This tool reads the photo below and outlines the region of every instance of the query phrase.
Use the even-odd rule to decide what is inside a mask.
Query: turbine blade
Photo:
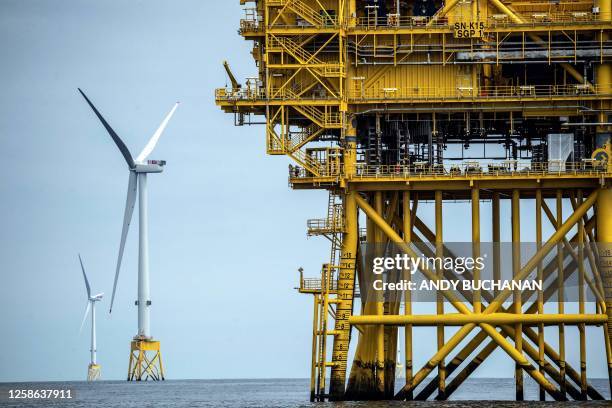
[[[130,169],[135,168],[135,163],[129,150],[125,144],[104,118],[93,104],[80,88],[78,90],[85,99],[105,128],[117,146],[124,157]]]
[[[122,232],[118,257],[117,262],[112,294],[109,313],[112,313],[112,309],[114,301],[121,264],[126,240],[132,218],[136,198],[137,186],[137,173],[130,171],[128,187]]]
[[[80,254],[79,255],[79,260],[83,275],[86,287],[88,299],[91,297],[91,292],[90,287],[83,263]]]
[[[162,122],[160,126],[153,135],[143,150],[139,155],[136,160],[137,163],[143,163],[152,152],[156,146],[160,138],[179,105],[179,102],[177,102]]]
[[[80,328],[79,333],[81,333],[85,322],[89,312],[91,306],[91,302],[88,300],[87,304]]]

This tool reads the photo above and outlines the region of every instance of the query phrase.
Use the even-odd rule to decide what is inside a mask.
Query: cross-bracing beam
[[[519,280],[525,279],[542,260],[562,239],[579,220],[593,205],[597,199],[598,192],[594,191],[560,227],[520,271],[514,279]],[[477,324],[531,376],[554,398],[558,400],[566,400],[565,396],[551,383],[511,344],[491,325],[484,323]],[[444,358],[475,328],[476,324],[470,322],[464,326],[450,339],[414,377],[411,383],[406,385],[395,397],[403,400],[408,390],[413,390],[438,364]],[[356,196],[357,204],[385,235],[409,255],[416,256],[414,252],[377,212],[363,199],[363,198]],[[502,290],[489,306],[484,310],[483,314],[491,314],[496,312],[507,298],[512,294],[512,290]],[[459,312],[465,314],[473,313],[451,293],[444,291],[440,291]],[[436,281],[441,279],[425,267],[420,270],[428,279]]]

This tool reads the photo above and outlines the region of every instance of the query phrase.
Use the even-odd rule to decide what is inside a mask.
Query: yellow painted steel
[[[345,386],[351,326],[347,323],[353,312],[353,303],[355,287],[355,275],[359,235],[358,218],[356,200],[357,192],[348,190],[343,200],[346,231],[343,236],[338,281],[338,288],[336,312],[335,334],[333,348],[330,387],[330,399],[343,399],[345,391]],[[356,159],[355,149],[354,134],[352,130],[347,133],[347,149],[349,153],[344,158],[349,162]]]
[[[583,315],[586,313],[585,304],[585,292],[584,247],[585,242],[584,223],[584,218],[579,221],[577,228],[578,230],[578,267],[579,271],[578,288],[579,314]],[[586,351],[586,328],[584,324],[580,324],[578,327],[579,331],[580,353],[580,378],[581,400],[588,400],[587,384]],[[578,190],[577,201],[578,204],[582,203],[583,199],[583,195],[582,190]]]
[[[145,381],[152,380],[154,381],[165,380],[165,375],[160,348],[160,341],[135,340],[131,342],[130,351],[130,355],[128,367],[128,381]]]
[[[399,326],[404,328],[406,384],[394,398],[424,400],[437,393],[437,400],[445,400],[499,347],[515,361],[516,399],[523,399],[523,374],[529,374],[540,386],[540,399],[603,399],[586,377],[587,325],[604,326],[605,354],[612,379],[612,310],[611,267],[601,255],[602,246],[612,244],[612,163],[610,113],[612,105],[612,67],[609,56],[612,7],[609,0],[563,2],[552,10],[549,3],[508,2],[500,0],[448,1],[432,16],[413,16],[390,1],[389,16],[380,17],[377,9],[355,0],[240,0],[247,8],[239,33],[255,43],[252,54],[260,71],[241,85],[226,66],[232,87],[216,89],[215,102],[240,125],[251,124],[255,116],[265,117],[266,153],[290,157],[290,185],[295,189],[329,189],[328,218],[309,222],[308,235],[323,235],[332,241],[330,261],[322,266],[320,279],[300,279],[299,292],[314,295],[310,392],[312,401],[392,398]],[[518,281],[533,273],[550,283],[543,289],[522,294],[512,290],[437,292],[436,315],[415,314],[410,294],[405,294],[403,315],[398,298],[357,303],[360,292],[357,272],[367,273],[376,251],[359,243],[394,244],[411,256],[419,256],[411,242],[436,244],[422,253],[454,256],[443,240],[443,218],[449,219],[448,201],[464,200],[471,204],[471,238],[473,256],[480,254],[481,228],[492,231],[492,242],[501,242],[502,202],[511,202],[512,242],[521,242],[520,220],[534,198],[537,253],[524,264],[518,246],[513,253],[513,275]],[[366,118],[376,118],[378,126],[390,115],[413,115],[417,122],[430,120],[433,138],[443,133],[441,121],[463,114],[460,126],[469,134],[478,114],[508,122],[511,136],[528,120],[558,121],[561,116],[584,122],[597,134],[593,160],[575,161],[553,171],[546,161],[528,161],[500,167],[499,162],[484,163],[476,170],[471,163],[437,163],[423,168],[413,163],[371,164],[362,158]],[[413,357],[419,346],[417,330],[423,326],[435,327],[437,350],[420,369],[413,370]],[[578,327],[580,363],[578,371],[566,362],[565,325]],[[568,281],[573,274],[579,285],[578,314],[566,314],[562,299]],[[532,62],[561,68],[549,84],[539,84],[527,74]],[[130,357],[130,373],[146,375],[147,360],[138,353],[151,345],[139,344]],[[428,226],[416,213],[419,200],[435,207],[434,226]],[[583,77],[583,51],[596,54],[595,72]],[[425,268],[417,272],[432,281],[448,278],[448,271]],[[462,39],[456,25],[474,23],[484,29]],[[493,251],[493,279],[501,280],[501,255],[497,244]],[[543,236],[542,212],[554,223],[555,231],[548,237]],[[493,210],[489,226],[481,218],[481,208],[489,199]],[[547,342],[548,326],[559,327],[558,347]],[[355,355],[348,354],[353,333],[357,338]],[[588,306],[586,291],[596,299],[594,312]],[[459,329],[447,340],[443,329],[453,326]],[[574,211],[563,216],[563,202],[569,201]],[[559,299],[556,314],[544,305]],[[555,215],[545,203],[553,198],[556,202]],[[362,235],[358,222],[363,215],[365,231]],[[479,280],[479,270],[468,277]],[[556,248],[557,256],[546,258]],[[512,296],[512,305],[503,305]]]
[[[436,255],[438,257],[444,257],[443,244],[443,209],[442,205],[443,198],[441,190],[435,190],[435,233]],[[438,363],[438,398],[445,399],[446,395],[445,386],[446,388],[446,370],[444,357],[441,357]],[[436,329],[437,337],[437,345],[439,351],[442,348],[445,342],[444,329],[444,325],[439,324]],[[436,311],[438,315],[444,315],[444,300],[439,291],[436,291]],[[438,279],[443,279],[443,269],[436,270]]]
[[[597,192],[593,192],[589,198],[567,220],[551,237],[542,248],[521,270],[515,279],[522,280],[533,270],[538,262],[546,256],[563,237],[593,205],[597,198]],[[528,362],[523,355],[510,345],[491,325],[481,324],[481,328],[502,348],[530,375],[551,395],[558,400],[565,400],[565,396],[561,393]],[[410,389],[414,389],[447,354],[451,352],[456,345],[463,340],[475,326],[471,323],[462,327],[432,358],[415,376],[411,384],[400,391],[396,398],[405,398],[405,393]],[[376,225],[383,230],[388,237],[411,256],[415,256],[414,251],[404,243],[398,235],[366,201],[358,197],[357,204]],[[493,313],[500,308],[504,300],[513,292],[509,289],[504,289],[484,311],[485,314]],[[454,307],[463,314],[472,314],[462,303],[458,302],[455,296],[447,291],[441,291]],[[431,280],[439,280],[438,276],[429,271],[426,266],[421,271]]]
[[[536,206],[535,210],[536,214],[536,246],[538,251],[541,250],[542,240],[542,189],[536,189]],[[538,338],[537,342],[538,346],[538,364],[540,372],[544,376],[545,367],[546,363],[545,359],[544,340],[544,327],[541,323],[538,327]],[[539,288],[537,296],[537,313],[541,315],[544,313],[544,291]],[[544,281],[544,270],[541,260],[537,266],[537,280]],[[540,401],[545,401],[546,399],[545,391],[541,386],[539,389],[539,397]]]
[[[472,190],[472,204],[471,202],[472,210],[472,247],[473,245],[472,255],[473,259],[478,259],[480,256],[480,195],[478,187],[474,187]],[[474,290],[473,301],[473,310],[475,314],[482,312],[481,293],[479,288],[478,290]],[[475,269],[473,273],[473,279],[475,282],[480,281],[480,269]]]
[[[376,377],[378,386],[384,393],[385,383],[385,334],[384,327],[381,325],[376,328],[377,332],[376,337]],[[384,251],[382,247],[384,243],[384,236],[382,230],[376,226],[375,231],[375,238],[374,242],[375,246],[375,256],[379,257],[384,255]],[[382,192],[379,191],[374,194],[374,203],[376,211],[379,215],[383,215],[383,199]],[[376,314],[380,316],[384,316],[384,310],[385,302],[380,299],[376,299]]]
[[[610,256],[612,252],[612,188],[603,188],[599,193],[596,212],[597,212],[597,240],[601,248],[600,252],[603,252],[603,257],[600,253],[600,271],[604,284],[604,290],[605,304],[608,317],[608,321],[604,328],[605,333],[608,365],[608,369],[612,376],[612,274],[612,268],[610,260]]]
[[[413,374],[413,328],[411,324],[407,324],[404,326],[405,334],[404,349],[405,355],[405,375],[406,385],[411,382]],[[403,203],[402,218],[403,219],[402,228],[404,236],[404,241],[408,244],[412,242],[412,228],[413,224],[412,219],[413,214],[410,207],[411,199],[411,195],[409,191],[405,191],[403,194],[402,205]],[[412,300],[410,291],[406,291],[404,294],[404,313],[407,317],[412,315]],[[405,270],[404,279],[410,281],[412,277],[408,270]],[[411,400],[413,399],[413,394],[411,390],[406,396],[406,399]],[[416,206],[417,201],[415,201]]]
[[[512,206],[511,210],[512,214],[511,220],[512,224],[512,262],[513,276],[516,279],[520,272],[521,262],[521,241],[520,236],[521,232],[520,215],[520,194],[519,190],[512,190]],[[515,364],[516,400],[520,401],[524,400],[523,379],[523,373],[521,365]],[[523,345],[523,332],[522,323],[519,319],[516,324],[514,341],[517,352],[522,353]],[[522,315],[522,294],[520,290],[516,289],[513,293],[514,309],[514,313],[518,315]]]
[[[558,270],[557,279],[557,293],[558,297],[557,301],[559,314],[563,314],[565,309],[564,304],[565,300],[564,295],[564,272],[562,251],[563,247],[561,243],[557,247],[557,266]],[[560,384],[560,391],[564,394],[566,389],[565,372],[565,327],[563,323],[560,323],[558,327],[559,345],[559,360],[558,365],[560,369],[560,373],[561,379]],[[557,211],[556,228],[559,229],[563,222],[563,193],[561,190],[557,190],[556,197],[556,207]]]
[[[551,325],[556,325],[560,322],[571,324],[580,324],[599,325],[607,321],[607,315],[563,314],[547,314],[543,315],[533,314],[499,313],[492,313],[488,314],[478,313],[474,313],[469,315],[453,313],[449,313],[442,315],[405,315],[385,316],[369,315],[352,316],[349,320],[352,325],[404,325],[409,324],[417,326],[429,326],[442,324],[452,326],[462,326],[469,323],[497,325],[496,326],[515,324],[536,325],[540,324]]]

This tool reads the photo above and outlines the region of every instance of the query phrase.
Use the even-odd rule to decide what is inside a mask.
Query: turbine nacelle
[[[156,160],[149,160],[144,163],[135,163],[135,168],[132,170],[136,173],[162,173],[166,164],[166,161]]]
[[[100,294],[90,297],[89,296],[89,301],[94,302],[98,302],[102,300],[104,295],[104,293],[100,293]]]

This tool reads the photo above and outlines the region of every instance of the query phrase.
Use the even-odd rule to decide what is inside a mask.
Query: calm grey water
[[[554,406],[569,407],[579,406],[612,407],[611,401],[556,403],[520,403],[500,400],[510,400],[514,397],[513,379],[473,379],[465,383],[454,396],[454,401],[444,402],[385,402],[309,403],[309,380],[301,379],[272,379],[270,380],[193,380],[138,383],[103,381],[96,383],[77,382],[0,384],[0,407],[140,407],[170,407],[174,408],[193,407],[319,407],[327,406],[341,408],[346,407],[451,407],[455,408],[477,406],[481,407],[504,408],[543,406],[548,407]],[[75,399],[68,401],[22,401],[8,400],[8,389],[28,389],[71,388],[75,393]],[[610,398],[607,380],[595,380],[591,382],[606,398]],[[537,386],[526,378],[526,398],[537,399]],[[475,402],[474,399],[489,400]]]

